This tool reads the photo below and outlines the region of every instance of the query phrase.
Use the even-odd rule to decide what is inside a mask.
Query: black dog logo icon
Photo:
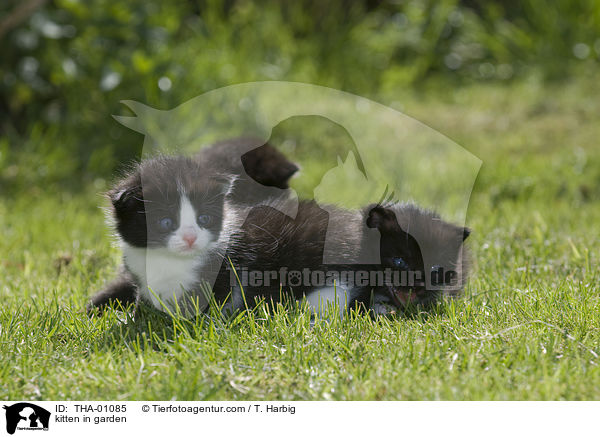
[[[19,429],[34,430],[39,429],[48,430],[50,417],[51,413],[43,408],[31,403],[19,403],[9,406],[2,406],[6,411],[6,427],[8,434],[13,435],[18,426]]]

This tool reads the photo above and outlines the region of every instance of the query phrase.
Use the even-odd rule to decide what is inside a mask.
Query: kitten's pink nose
[[[194,233],[185,233],[182,238],[188,245],[188,247],[192,247],[194,243],[197,239],[197,235]]]

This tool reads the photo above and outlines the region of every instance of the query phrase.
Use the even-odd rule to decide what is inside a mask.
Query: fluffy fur
[[[226,218],[225,198],[231,188],[231,179],[211,172],[192,160],[180,157],[159,157],[142,162],[108,193],[112,206],[113,219],[123,253],[123,267],[120,276],[104,290],[92,298],[91,307],[100,307],[114,300],[129,302],[143,299],[160,309],[159,298],[173,309],[174,303],[183,296],[184,291],[198,292],[201,286],[197,271],[211,265],[219,247],[226,247],[229,225]]]
[[[132,168],[107,194],[111,204],[109,221],[113,226],[123,252],[123,264],[116,279],[92,297],[87,310],[95,311],[113,302],[126,305],[142,299],[163,310],[161,300],[173,309],[174,302],[181,303],[184,293],[201,299],[200,305],[207,303],[201,291],[203,280],[211,284],[218,272],[233,230],[238,229],[246,207],[270,196],[285,197],[288,180],[299,169],[270,145],[251,139],[239,139],[216,144],[202,151],[193,159],[178,157],[158,157],[144,161]],[[253,191],[248,185],[259,186]]]
[[[389,268],[396,271],[418,272],[421,279],[415,281],[414,285],[389,286],[384,289],[398,307],[410,304],[428,305],[433,303],[443,295],[456,296],[462,291],[468,276],[469,260],[468,250],[463,243],[470,234],[471,230],[444,221],[434,212],[422,209],[413,204],[399,203],[384,206],[374,204],[366,209],[366,223],[368,227],[378,229],[381,235],[380,246],[381,269]]]
[[[302,271],[306,269],[319,272],[365,271],[371,274],[388,271],[402,277],[403,272],[411,272],[417,277],[413,284],[372,284],[350,287],[338,283],[334,294],[331,286],[317,287],[312,284],[282,285],[277,281],[255,287],[244,285],[247,303],[264,297],[277,302],[283,293],[293,295],[297,300],[307,296],[310,305],[315,306],[335,294],[330,300],[337,300],[342,308],[358,306],[371,308],[375,294],[380,302],[382,295],[398,308],[413,304],[430,305],[443,295],[453,296],[459,294],[463,287],[468,274],[467,251],[463,244],[470,231],[442,220],[434,213],[409,204],[372,205],[360,211],[351,211],[329,206],[326,210],[333,211],[332,216],[313,201],[300,201],[296,218],[292,219],[270,205],[253,208],[242,228],[235,234],[228,251],[228,258],[237,270],[258,271]],[[224,265],[214,286],[215,296],[221,301],[231,291],[229,267]],[[337,248],[341,264],[323,264],[323,256],[327,231],[332,225],[337,228],[330,235],[332,246]],[[440,272],[451,272],[450,281],[432,281]]]

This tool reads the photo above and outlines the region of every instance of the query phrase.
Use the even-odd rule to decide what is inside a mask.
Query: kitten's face
[[[197,256],[209,251],[218,239],[222,229],[224,198],[230,183],[226,180],[206,173],[199,164],[187,159],[178,157],[160,157],[143,162],[135,171],[108,193],[113,204],[117,230],[124,242],[134,247],[163,248],[176,255],[183,256]]]
[[[367,226],[378,229],[381,233],[380,246],[381,263],[383,268],[388,268],[396,272],[403,279],[400,284],[387,285],[387,291],[397,305],[404,306],[411,304],[427,305],[437,300],[443,294],[454,295],[460,293],[467,276],[467,259],[463,242],[470,235],[470,230],[445,222],[433,213],[421,210],[413,205],[393,205],[389,207],[375,206],[368,211]],[[408,279],[412,276],[413,280]]]

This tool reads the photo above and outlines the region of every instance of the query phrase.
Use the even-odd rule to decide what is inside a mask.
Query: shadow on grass
[[[100,313],[93,314],[89,317],[100,317],[108,327],[98,339],[99,348],[120,349],[127,348],[137,352],[149,349],[157,351],[167,351],[171,346],[189,339],[195,341],[208,337],[214,338],[224,334],[232,334],[237,331],[268,322],[268,318],[263,315],[286,311],[281,304],[268,304],[260,300],[242,310],[228,311],[224,309],[224,304],[217,303],[213,298],[205,312],[196,310],[194,315],[186,317],[179,312],[169,314],[144,303],[123,307],[118,303],[106,308]],[[292,310],[290,314],[297,312]]]
[[[200,333],[206,330],[210,322],[209,315],[201,314],[191,318],[174,317],[143,303],[136,306],[132,304],[124,308],[118,304],[104,309],[102,313],[90,316],[106,318],[108,322],[108,327],[98,339],[98,348],[121,350],[125,348],[136,352],[140,352],[149,349],[160,351],[168,350],[168,344],[174,344],[181,336],[197,338]]]
[[[385,320],[389,322],[405,320],[411,320],[425,323],[429,318],[442,317],[447,313],[448,304],[442,301],[428,306],[412,305],[379,316],[359,305],[342,317],[334,304],[320,314],[311,313],[306,301],[299,301],[289,298],[278,301],[258,300],[245,309],[227,313],[222,306],[213,301],[206,312],[200,312],[192,317],[168,314],[146,304],[131,305],[126,308],[115,306],[108,308],[100,315],[91,316],[106,318],[103,325],[108,327],[97,339],[97,346],[102,349],[119,350],[128,349],[135,352],[150,350],[168,352],[172,347],[183,343],[187,340],[198,341],[208,337],[213,338],[223,335],[236,335],[240,330],[251,331],[258,336],[282,325],[306,324],[307,329],[321,328],[325,325],[330,329],[345,329],[355,322],[361,325],[357,318],[367,318],[374,322]]]

